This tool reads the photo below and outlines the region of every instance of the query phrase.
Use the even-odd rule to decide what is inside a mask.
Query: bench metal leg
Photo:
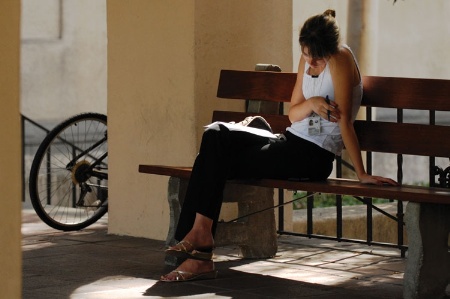
[[[277,251],[277,239],[274,210],[270,210],[244,218],[238,222],[230,223],[225,223],[219,222],[217,228],[215,238],[215,246],[239,245],[243,258],[266,258],[274,256]],[[239,216],[243,216],[273,206],[273,198],[274,192],[272,188],[264,188],[237,184],[227,183],[224,193],[224,202],[238,202]],[[170,222],[169,231],[166,240],[166,246],[173,246],[176,242],[174,237],[186,191],[189,180],[174,177],[170,177],[168,187],[168,198],[170,210]],[[168,265],[178,265],[181,261],[174,257],[166,256],[165,263]]]
[[[438,204],[423,204],[409,202],[407,206],[405,219],[406,223],[408,238],[408,253],[406,269],[404,277],[404,298],[412,299],[441,298],[445,298],[445,290],[450,281],[450,256],[448,244],[450,229],[450,205]]]

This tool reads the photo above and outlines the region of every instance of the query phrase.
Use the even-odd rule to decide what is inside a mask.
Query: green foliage
[[[318,193],[314,195],[314,208],[329,207],[336,206],[336,195],[332,194]],[[294,209],[306,209],[307,205],[307,198],[302,198],[307,195],[306,192],[294,192],[294,199],[299,199],[295,201],[294,200],[293,205]],[[357,205],[361,205],[364,203],[352,196],[344,195],[342,198],[342,205],[345,206]],[[372,202],[375,204],[383,203],[387,203],[390,201],[387,199],[372,198]]]

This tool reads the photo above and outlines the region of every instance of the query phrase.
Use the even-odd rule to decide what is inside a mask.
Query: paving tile
[[[361,255],[357,255],[337,261],[335,262],[337,263],[350,264],[355,266],[361,266],[375,264],[384,261],[388,260],[388,258],[383,256],[374,255],[368,254],[359,254]]]
[[[139,288],[135,289],[117,289],[101,291],[96,291],[84,293],[75,293],[71,294],[70,298],[73,299],[142,299],[145,292],[145,288]]]
[[[280,294],[283,294],[284,298],[295,298],[316,297],[320,295],[331,294],[333,292],[326,290],[322,289],[319,287],[310,286],[303,284],[298,283],[294,285],[294,284],[287,286],[280,285],[264,287],[256,289],[247,293],[254,294],[263,296],[267,296],[275,298],[279,298]]]
[[[360,280],[358,284],[353,284],[349,286],[342,285],[349,290],[354,290],[363,294],[369,294],[377,298],[395,299],[399,299],[403,298],[403,290],[402,286],[386,284],[382,284],[382,287],[378,284],[373,281],[367,280]]]
[[[356,265],[351,264],[341,263],[334,262],[332,263],[328,263],[321,265],[321,267],[327,269],[331,269],[343,271],[350,271],[353,269],[358,268],[354,266]]]
[[[372,276],[376,276],[389,275],[397,273],[397,272],[390,270],[383,269],[379,267],[376,265],[372,265],[370,266],[362,266],[352,269],[352,272],[356,273],[369,275]]]
[[[157,282],[153,282],[144,292],[143,296],[165,297],[174,298],[180,297],[201,298],[197,296],[210,296],[205,298],[212,298],[216,293],[220,292],[229,291],[217,287],[199,284],[195,282],[171,283]]]
[[[214,260],[219,273],[218,279],[180,283],[163,283],[158,281],[161,274],[166,273],[173,269],[164,265],[164,241],[112,235],[107,233],[107,218],[82,231],[65,233],[53,230],[32,215],[25,218],[22,229],[23,269],[23,298],[77,298],[162,298],[246,298],[283,298],[348,299],[401,298],[405,259],[399,258],[399,250],[388,248],[370,247],[360,244],[353,244],[286,236],[279,237],[279,251],[274,258],[263,260],[241,259],[239,247],[235,246],[220,247],[215,251]]]
[[[226,270],[219,270],[219,274],[218,279],[207,281],[200,281],[196,283],[202,285],[213,286],[224,290],[228,290],[246,291],[253,290],[265,287],[268,285],[275,286],[282,286],[291,285],[298,282],[293,281],[266,275],[257,273],[249,273],[241,271],[237,271],[233,269]]]
[[[396,259],[392,259],[378,263],[377,266],[378,266],[383,269],[399,272],[404,272],[406,264],[404,259],[398,258],[394,258]]]
[[[347,260],[351,258],[357,257],[358,255],[351,252],[344,253],[342,252],[338,252],[331,250],[323,252],[321,252],[300,258],[295,261],[295,263],[297,263],[301,265],[321,265],[326,264],[331,262],[335,262],[345,260]],[[288,262],[291,263],[293,262]]]
[[[269,296],[265,294],[258,294],[250,292],[242,291],[230,291],[226,292],[220,292],[213,294],[209,294],[209,297],[201,297],[199,296],[189,297],[189,299],[194,298],[198,299],[203,298],[210,299],[208,298],[235,299],[267,299],[282,298],[278,295],[277,297]],[[289,297],[284,297],[287,298]]]
[[[53,287],[49,289],[41,289],[23,290],[22,295],[22,299],[40,299],[59,298],[69,298],[70,294],[61,294],[61,292],[58,292],[55,287]]]

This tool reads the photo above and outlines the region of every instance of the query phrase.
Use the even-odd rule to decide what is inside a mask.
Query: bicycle
[[[29,185],[31,203],[38,216],[49,226],[56,229],[66,231],[80,230],[94,223],[106,214],[108,207],[108,180],[107,119],[106,115],[95,113],[84,113],[74,116],[62,122],[49,132],[40,145],[33,160],[30,172]]]

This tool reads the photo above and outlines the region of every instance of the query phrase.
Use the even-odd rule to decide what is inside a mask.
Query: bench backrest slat
[[[405,78],[382,77],[367,76],[363,77],[364,94],[362,106],[427,110],[450,111],[450,85],[449,80]],[[296,79],[296,73],[226,70],[222,70],[220,77],[217,94],[218,98],[241,99],[253,99],[282,102],[289,102]]]
[[[292,91],[295,84],[296,74],[292,73],[287,73],[259,71],[246,71],[222,70],[221,72],[218,86],[217,97],[231,99],[252,99],[272,101],[283,102],[289,102],[291,97]]]
[[[450,80],[428,79],[402,78],[382,77],[377,77],[367,76],[363,77],[364,95],[362,104],[365,106],[408,109],[450,111]]]
[[[444,157],[450,157],[450,126],[435,126],[416,124],[411,124],[373,121],[369,122],[356,120],[354,125],[361,149],[367,151],[391,153],[398,153],[412,155]]]

